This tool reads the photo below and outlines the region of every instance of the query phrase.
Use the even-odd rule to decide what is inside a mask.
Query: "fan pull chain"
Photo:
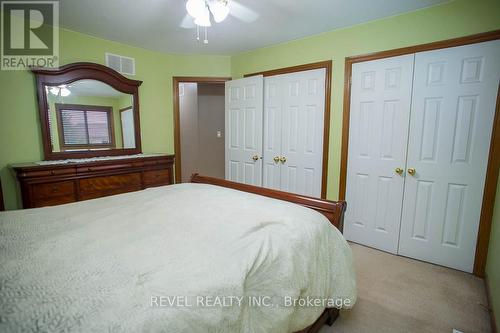
[[[206,26],[205,28],[205,35],[204,44],[208,44],[208,30]]]
[[[196,30],[197,36],[196,34],[196,39],[199,43],[200,39],[200,30],[198,25],[196,25]]]

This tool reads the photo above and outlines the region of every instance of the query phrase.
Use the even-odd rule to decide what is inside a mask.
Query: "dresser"
[[[25,163],[11,165],[12,170],[14,171],[19,182],[22,196],[23,208],[31,208],[57,205],[108,196],[123,193],[141,190],[150,187],[168,185],[173,183],[173,171],[174,155],[142,155],[129,157],[115,157],[111,159],[100,159],[88,161],[54,162]]]

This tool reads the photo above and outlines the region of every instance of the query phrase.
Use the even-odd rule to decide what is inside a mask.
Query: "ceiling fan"
[[[188,0],[186,3],[186,7],[187,13],[179,26],[186,29],[196,28],[196,37],[197,41],[200,41],[200,28],[204,29],[204,35],[203,43],[208,45],[208,33],[207,29],[212,26],[212,18],[215,23],[220,23],[226,19],[230,15],[244,22],[249,23],[255,21],[259,16],[256,12],[241,4],[233,0]]]

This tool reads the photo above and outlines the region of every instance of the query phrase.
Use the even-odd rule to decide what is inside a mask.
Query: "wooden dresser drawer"
[[[43,177],[60,176],[62,175],[67,176],[71,176],[76,174],[76,168],[74,167],[70,167],[66,168],[49,170],[33,170],[27,171],[20,173],[17,174],[18,178],[28,178]]]
[[[69,194],[71,195],[67,195],[55,197],[48,197],[39,199],[35,199],[33,200],[33,204],[31,208],[36,208],[49,206],[53,206],[65,204],[75,202],[77,201],[76,198],[75,194]]]
[[[37,184],[32,185],[33,207],[39,207],[56,205],[68,203],[76,201],[76,194],[75,185],[74,181],[62,181],[58,182]]]
[[[77,173],[80,174],[88,173],[101,172],[111,172],[122,169],[129,169],[133,167],[133,163],[121,163],[117,164],[103,165],[86,166],[82,166],[77,168]]]
[[[144,185],[145,187],[149,187],[167,185],[171,184],[171,177],[170,170],[166,169],[168,170],[159,170],[145,171],[143,174],[143,179]]]
[[[101,197],[123,193],[128,192],[141,190],[141,173],[130,173],[128,174],[123,174],[89,178],[79,180],[80,200],[84,200]]]
[[[75,185],[73,181],[60,181],[62,182],[45,183],[32,185],[33,187],[32,193],[34,199],[43,199],[49,197],[56,197],[66,195],[74,195],[75,191]]]

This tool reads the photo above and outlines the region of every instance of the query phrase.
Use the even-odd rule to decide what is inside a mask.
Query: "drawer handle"
[[[92,170],[92,168],[87,168],[87,171],[91,172]]]
[[[51,175],[55,175],[55,171],[51,171],[50,173]]]
[[[51,192],[54,193],[56,193],[58,191],[58,187],[54,186],[54,188],[53,186]]]

